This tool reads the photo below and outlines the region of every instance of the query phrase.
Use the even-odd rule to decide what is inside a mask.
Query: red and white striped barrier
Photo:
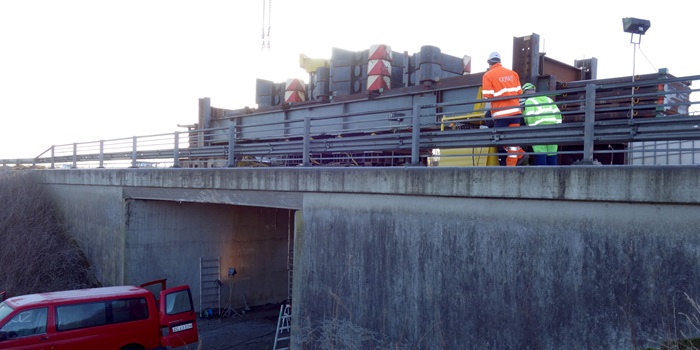
[[[384,89],[389,89],[391,86],[391,72],[392,52],[390,46],[381,44],[382,45],[372,45],[369,51],[368,69],[367,78],[368,76],[367,91],[378,91]]]
[[[466,54],[463,58],[463,74],[470,74],[471,72],[471,57],[467,55]]]
[[[285,92],[285,103],[292,103],[301,102],[305,101],[305,93],[306,89],[303,81],[299,79],[289,79],[286,81]]]

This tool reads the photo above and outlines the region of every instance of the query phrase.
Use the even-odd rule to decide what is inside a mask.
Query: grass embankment
[[[7,290],[7,297],[33,293],[93,287],[98,284],[84,255],[74,240],[65,232],[49,196],[43,188],[32,181],[29,171],[7,170],[0,169],[0,291]]]

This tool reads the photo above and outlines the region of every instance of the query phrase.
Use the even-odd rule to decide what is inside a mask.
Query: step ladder
[[[280,305],[280,311],[277,326],[273,348],[273,350],[289,350],[291,343],[291,327],[290,323],[291,319],[291,304]]]

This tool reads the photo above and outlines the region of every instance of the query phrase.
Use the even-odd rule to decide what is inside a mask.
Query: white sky
[[[629,34],[622,31],[622,17],[646,18],[652,22],[637,51],[636,74],[654,73],[661,68],[669,68],[671,74],[679,77],[700,74],[696,56],[700,29],[692,24],[698,18],[687,3],[650,1],[516,1],[486,2],[447,0],[417,1],[358,0],[348,1],[316,0],[272,0],[270,13],[267,0],[0,0],[0,129],[0,159],[35,157],[53,145],[180,131],[176,125],[197,123],[198,99],[209,96],[214,107],[233,109],[255,106],[255,78],[282,82],[289,78],[308,79],[308,74],[297,65],[300,52],[314,58],[330,58],[332,47],[355,51],[364,50],[375,44],[387,44],[397,52],[417,53],[423,45],[437,46],[444,54],[473,57],[472,72],[484,72],[489,52],[500,51],[505,66],[511,67],[513,37],[540,34],[541,48],[549,57],[573,66],[574,59],[598,58],[598,79],[632,75],[633,47]],[[263,43],[263,7],[270,20],[270,49],[261,50]]]

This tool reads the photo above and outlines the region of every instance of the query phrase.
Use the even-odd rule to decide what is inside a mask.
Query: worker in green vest
[[[546,96],[528,96],[536,93],[536,88],[532,83],[527,83],[522,86],[522,90],[525,98],[523,115],[526,125],[530,126],[558,124],[562,123],[562,117],[559,109],[552,99]],[[533,145],[532,148],[535,155],[535,165],[557,165],[557,155],[558,145],[554,144],[546,145]]]

